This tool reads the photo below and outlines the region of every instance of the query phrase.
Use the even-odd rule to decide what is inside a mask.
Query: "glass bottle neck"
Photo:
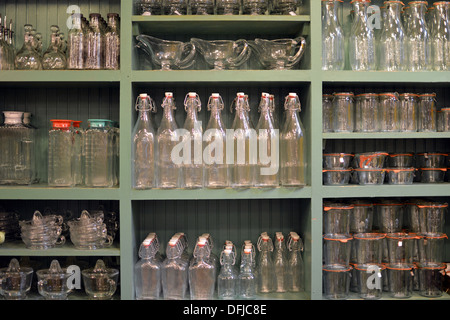
[[[421,24],[425,22],[426,7],[424,4],[418,3],[419,4],[410,5],[410,12],[411,22],[414,23],[421,23]]]

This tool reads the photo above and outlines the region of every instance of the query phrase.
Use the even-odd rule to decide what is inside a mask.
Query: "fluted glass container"
[[[335,6],[337,5],[337,1],[322,1],[322,70],[343,70],[345,63],[345,44],[344,33],[337,16],[338,10],[335,10]]]
[[[56,187],[72,187],[75,185],[74,172],[74,132],[71,120],[51,120],[52,124],[52,128],[49,132],[48,151],[48,185]]]

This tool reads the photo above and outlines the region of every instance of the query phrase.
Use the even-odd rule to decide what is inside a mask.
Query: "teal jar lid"
[[[112,121],[107,119],[88,119],[89,126],[92,127],[99,128],[110,127]]]

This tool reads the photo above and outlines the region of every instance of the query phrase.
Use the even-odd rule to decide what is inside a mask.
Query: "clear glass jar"
[[[344,33],[337,16],[338,11],[336,8],[338,1],[322,1],[322,70],[340,70],[344,69],[345,61],[345,44]]]
[[[214,0],[192,0],[189,3],[192,15],[213,15],[214,13]]]
[[[408,3],[410,7],[409,9],[410,13],[408,21],[408,25],[405,44],[406,44],[407,70],[410,71],[424,71],[431,70],[432,66],[431,59],[431,48],[430,33],[425,20],[425,16],[427,8],[426,2],[422,1],[413,1]]]
[[[383,132],[398,132],[400,127],[399,124],[399,114],[400,104],[399,97],[398,93],[394,92],[392,93],[382,93],[379,95],[380,111],[380,130]]]
[[[254,257],[254,253],[252,249],[246,246],[243,250],[241,260],[240,271],[238,277],[238,285],[239,297],[242,299],[255,299],[258,287],[258,280],[261,277],[257,277],[257,273],[255,269]]]
[[[216,281],[216,267],[210,258],[210,249],[206,242],[206,238],[200,237],[199,238],[193,253],[193,257],[190,263],[188,275],[189,277],[190,299],[195,300],[211,300],[214,296]]]
[[[419,99],[417,94],[411,93],[403,93],[399,95],[400,103],[400,108],[399,112],[400,124],[399,130],[402,132],[417,132],[418,116],[418,107]]]
[[[441,111],[441,118],[440,116],[441,122],[441,131],[444,132],[450,132],[450,108],[442,108]]]
[[[380,36],[379,45],[380,52],[379,53],[379,70],[388,71],[404,71],[406,67],[405,36],[405,32],[401,18],[401,11],[403,3],[399,1],[385,1],[386,11],[386,18],[383,23],[383,28]]]
[[[62,70],[66,69],[67,65],[67,60],[65,54],[61,50],[60,44],[61,40],[59,34],[59,27],[53,24],[50,28],[52,32],[51,35],[51,42],[47,50],[44,54],[42,60],[43,65],[43,69],[50,70]]]
[[[73,162],[74,170],[74,182],[76,186],[83,185],[84,183],[83,153],[84,131],[81,127],[81,121],[73,120],[72,124],[74,132]]]
[[[380,131],[379,110],[379,101],[378,94],[372,93],[367,93],[363,94],[356,95],[355,100],[355,132],[376,132]]]
[[[4,111],[4,122],[0,127],[0,144],[2,151],[0,154],[0,184],[14,184],[27,185],[34,182],[36,170],[35,165],[35,129],[29,127],[22,123],[23,112],[11,111]]]
[[[324,94],[322,97],[322,114],[323,120],[322,124],[323,128],[323,132],[333,132],[333,105],[332,101],[333,99],[333,95],[328,94]]]
[[[287,292],[288,288],[288,280],[289,280],[288,276],[289,272],[288,265],[287,249],[284,236],[281,232],[277,232],[275,238],[274,250],[273,254],[274,274],[274,292]]]
[[[187,10],[188,2],[187,0],[162,0],[163,2],[163,10],[165,15],[185,15],[187,14]]]
[[[273,114],[274,110],[272,109],[273,104],[270,103],[270,95],[267,93],[262,93],[261,101],[259,106],[260,116],[256,129],[258,137],[258,151],[259,155],[258,160],[258,165],[256,169],[256,186],[261,187],[273,188],[279,186],[279,130],[275,127]]]
[[[156,256],[159,250],[159,242],[155,233],[150,233],[142,243],[141,243],[138,254],[140,259],[136,263],[134,267],[134,280],[136,299],[141,300],[155,300],[159,299],[161,291],[161,278],[162,268],[160,259]]]
[[[87,45],[86,52],[87,56],[86,61],[86,69],[97,70],[104,69],[105,65],[105,35],[101,27],[101,15],[97,13],[92,13],[89,15],[90,21],[89,26],[89,30],[87,36]]]
[[[260,293],[268,293],[273,292],[274,288],[274,265],[272,255],[274,249],[272,239],[266,234],[264,234],[259,237],[257,245],[259,251],[258,264],[257,262],[258,270],[258,289]]]
[[[24,27],[24,43],[21,49],[17,53],[15,59],[15,70],[42,70],[42,59],[40,55],[36,49],[36,41],[32,25],[26,24]]]
[[[238,284],[238,275],[234,267],[236,260],[235,252],[229,247],[225,247],[221,254],[220,259],[221,268],[217,280],[217,287],[218,295],[219,299],[230,300],[235,299],[237,294]]]
[[[189,262],[183,259],[183,246],[180,238],[176,237],[172,237],[169,242],[166,248],[166,257],[162,264],[162,279],[163,297],[167,300],[184,300],[185,298],[188,286],[188,274]]]
[[[426,93],[419,95],[418,131],[421,132],[437,132],[437,122],[436,115],[437,111],[436,104],[436,93]]]
[[[301,106],[299,98],[296,93],[290,93],[285,99],[285,113],[284,122],[280,137],[280,165],[281,169],[280,178],[280,184],[285,187],[302,187],[306,185],[307,165],[306,154],[307,156],[305,130],[301,121],[299,114],[301,110]]]
[[[242,9],[244,14],[255,15],[263,15],[265,14],[267,10],[269,5],[268,0],[243,0],[242,3]]]
[[[354,94],[350,92],[346,93],[333,93],[333,132],[353,132],[354,130],[355,105]]]
[[[114,185],[113,174],[113,132],[110,124],[111,120],[99,119],[88,119],[88,127],[85,133],[84,155],[85,161],[85,185],[88,187],[111,187]]]
[[[239,15],[241,1],[237,0],[217,0],[216,3],[216,10],[218,15]]]
[[[105,36],[105,69],[110,70],[120,70],[120,38],[119,15],[116,13],[108,13],[107,18],[108,16],[108,27]]]
[[[137,120],[132,133],[132,187],[136,189],[149,189],[156,186],[155,149],[155,144],[156,136],[151,117],[151,112],[155,113],[156,109],[154,102],[147,94],[140,94],[137,99],[135,108],[139,112]]]
[[[52,127],[49,132],[48,151],[48,186],[72,187],[75,185],[74,172],[74,159],[72,155],[74,155],[74,131],[72,125],[72,120],[50,120],[52,123]]]
[[[438,71],[446,71],[450,70],[450,34],[449,30],[450,26],[449,16],[450,6],[450,2],[441,1],[434,3],[434,8],[435,13],[434,15],[436,20],[433,26],[433,31],[431,39],[432,47],[433,70]]]
[[[82,26],[82,18],[80,14],[73,14],[71,27],[68,34],[68,46],[67,61],[68,69],[72,69],[81,70],[85,68],[85,55],[87,34],[86,33]]]
[[[352,70],[363,71],[376,70],[377,65],[376,52],[376,42],[374,28],[368,22],[367,10],[370,4],[370,1],[352,1],[355,14],[355,18],[353,22],[349,39],[349,59]]]

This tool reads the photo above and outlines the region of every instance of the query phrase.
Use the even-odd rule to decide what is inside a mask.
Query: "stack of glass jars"
[[[255,129],[249,116],[250,108],[247,94],[238,92],[232,106],[236,112],[232,126],[227,130],[222,119],[223,101],[219,94],[213,93],[209,98],[207,109],[211,112],[205,132],[198,118],[198,113],[201,109],[201,100],[196,92],[187,93],[184,103],[187,116],[182,129],[177,125],[174,115],[176,107],[173,92],[166,92],[162,105],[164,113],[158,129],[154,128],[150,112],[157,112],[153,100],[146,94],[142,94],[137,98],[136,107],[139,113],[133,133],[132,161],[133,165],[133,188],[139,189],[162,188],[225,188],[230,186],[239,188],[262,187],[274,188],[279,186],[292,187],[302,187],[306,185],[306,149],[305,132],[299,116],[300,108],[300,100],[296,93],[291,93],[285,97],[285,119],[280,135],[275,118],[274,100],[269,93],[262,93],[259,108],[261,114]],[[183,150],[183,156],[178,155]]]
[[[364,93],[355,95],[347,92],[339,92],[341,93],[324,94],[322,99],[323,117],[323,132],[418,132],[436,132],[438,127],[437,122],[438,122],[436,102],[436,93],[400,93],[395,92],[373,93]],[[440,123],[444,123],[443,119]]]
[[[23,119],[24,112],[14,111],[4,111],[4,122],[0,127],[0,144],[2,147],[2,152],[0,155],[0,184],[16,184],[25,185],[34,183],[36,178],[35,149],[35,128],[29,124],[24,124]]]
[[[242,14],[258,15],[269,14],[294,15],[300,14],[304,9],[302,0],[246,0],[242,2],[235,0],[220,0],[216,2],[208,0],[194,0],[190,1],[180,0],[140,0],[136,2],[136,13],[144,16],[155,15],[184,15],[188,14],[197,15],[239,15],[242,11]]]

